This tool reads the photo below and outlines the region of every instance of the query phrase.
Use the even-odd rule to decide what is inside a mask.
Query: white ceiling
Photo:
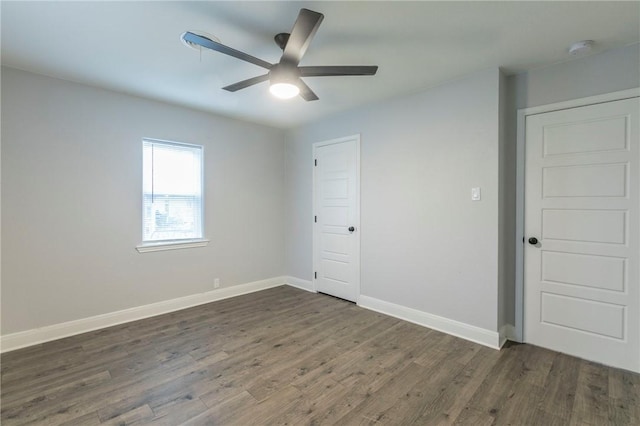
[[[511,74],[571,59],[567,53],[568,44],[588,38],[597,41],[593,53],[638,42],[640,38],[640,2],[482,2],[362,2],[321,1],[197,2],[147,2],[139,1],[117,2],[23,2],[1,1],[2,64],[21,69],[280,127],[289,127],[360,105],[400,95],[410,94],[481,69],[499,67]],[[316,102],[306,102],[298,97],[284,102],[269,95],[267,82],[235,93],[220,90],[223,86],[264,73],[263,69],[216,52],[191,50],[181,43],[180,34],[187,30],[199,30],[215,35],[224,44],[270,62],[277,62],[281,52],[273,41],[275,33],[289,32],[301,7],[321,12],[325,17],[301,65],[379,65],[378,75],[371,77],[331,77],[307,78],[306,82],[321,98]]]

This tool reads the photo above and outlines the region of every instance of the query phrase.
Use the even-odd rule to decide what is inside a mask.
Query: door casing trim
[[[519,342],[524,342],[524,249],[525,179],[525,170],[526,118],[532,115],[586,106],[633,98],[640,97],[640,87],[626,90],[581,98],[573,100],[526,108],[517,110],[516,168],[516,242],[515,289],[515,334],[509,338]]]

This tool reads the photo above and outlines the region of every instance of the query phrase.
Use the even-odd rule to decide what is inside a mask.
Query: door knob
[[[351,234],[352,233],[355,231],[355,227],[351,226],[348,228],[348,230]]]
[[[532,237],[528,239],[529,244],[534,245],[536,245],[538,243],[538,239],[534,237]]]

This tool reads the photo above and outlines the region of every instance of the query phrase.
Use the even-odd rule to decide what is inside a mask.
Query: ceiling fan
[[[196,45],[228,55],[267,69],[268,73],[223,87],[227,91],[234,92],[265,81],[269,80],[271,93],[278,97],[286,99],[294,97],[299,94],[304,100],[309,101],[318,100],[317,96],[304,82],[300,77],[343,76],[353,76],[376,75],[378,66],[298,66],[324,17],[323,14],[303,8],[300,11],[291,33],[279,33],[274,38],[275,42],[283,51],[280,61],[275,65],[192,32],[185,32],[182,37],[185,42],[191,45]]]

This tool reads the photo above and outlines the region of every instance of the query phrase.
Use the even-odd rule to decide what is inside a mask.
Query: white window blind
[[[167,242],[199,239],[203,237],[203,187],[203,148],[200,146],[145,139],[143,143],[143,242]]]

